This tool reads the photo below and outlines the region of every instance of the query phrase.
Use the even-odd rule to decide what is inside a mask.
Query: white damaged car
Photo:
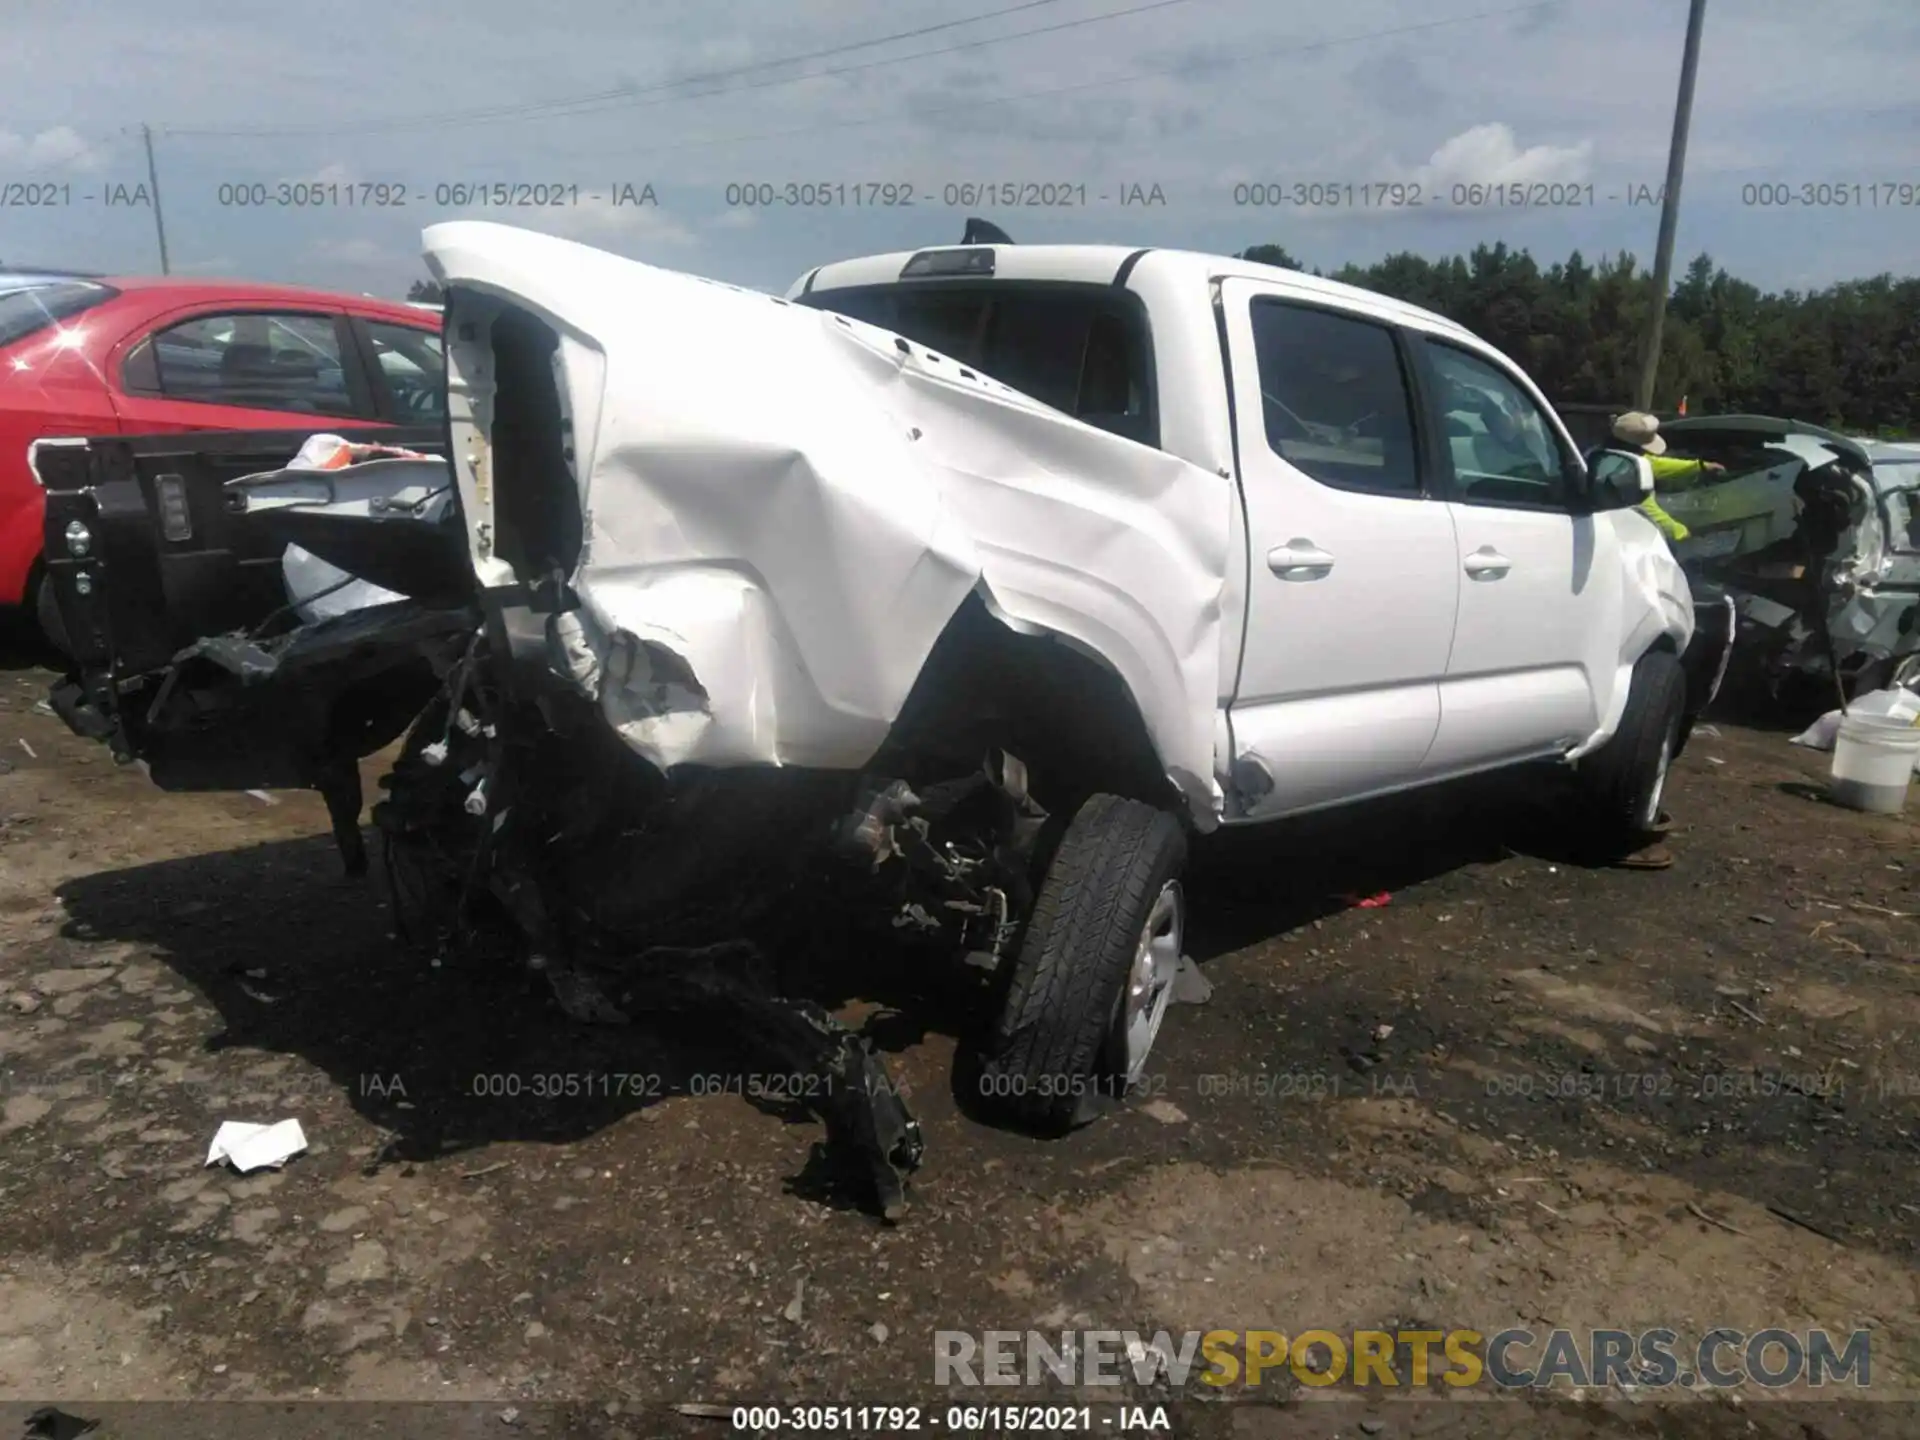
[[[321,473],[284,469],[306,434],[131,437],[40,444],[51,571],[76,655],[55,707],[171,789],[311,785],[327,796],[350,868],[365,869],[357,761],[405,736],[376,815],[401,920],[422,944],[509,952],[545,975],[570,1014],[611,1019],[671,1005],[743,1006],[762,1042],[805,1049],[842,1078],[878,1065],[813,1008],[766,1009],[712,946],[731,935],[777,949],[800,909],[862,915],[986,975],[982,1019],[965,1050],[983,1110],[1051,1131],[1088,1120],[1143,1073],[1182,960],[1188,835],[1317,810],[1497,767],[1544,761],[1572,766],[1595,830],[1624,845],[1656,823],[1668,766],[1717,683],[1729,636],[1723,615],[1699,627],[1685,576],[1636,505],[1652,479],[1635,455],[1581,456],[1536,386],[1509,360],[1447,319],[1331,281],[1210,255],[1090,246],[964,245],[826,264],[777,299],[497,224],[460,222],[425,231],[426,261],[446,295],[449,427],[389,437],[421,453]],[[896,1212],[918,1135],[871,1083],[827,1124],[867,1155],[882,1207]],[[388,593],[383,602],[321,617],[286,582],[289,546]]]

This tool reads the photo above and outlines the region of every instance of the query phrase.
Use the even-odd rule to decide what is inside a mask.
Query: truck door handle
[[[1296,537],[1283,546],[1270,550],[1266,558],[1270,570],[1281,579],[1292,581],[1322,579],[1334,566],[1334,557],[1315,546],[1311,540]]]
[[[1508,558],[1486,545],[1465,557],[1464,566],[1467,574],[1474,579],[1501,579],[1510,571],[1512,563]]]

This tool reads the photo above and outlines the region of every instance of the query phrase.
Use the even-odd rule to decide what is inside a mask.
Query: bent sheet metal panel
[[[1092,428],[864,324],[508,226],[460,221],[428,228],[424,240],[429,267],[446,286],[470,290],[530,309],[561,332],[589,544],[573,581],[584,605],[582,636],[604,713],[630,746],[657,765],[793,764],[856,769],[879,747],[945,622],[974,588],[1015,627],[1050,631],[1102,657],[1130,686],[1167,770],[1203,825],[1218,813],[1212,738],[1232,490],[1228,481],[1179,459]],[[470,527],[491,523],[491,496],[479,489],[457,434],[455,452]],[[690,670],[704,696],[655,672],[646,645],[667,650]]]

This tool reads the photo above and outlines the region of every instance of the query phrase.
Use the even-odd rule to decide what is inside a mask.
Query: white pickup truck
[[[500,225],[455,222],[425,232],[426,260],[446,294],[449,430],[398,436],[434,460],[373,460],[330,475],[281,469],[304,436],[155,437],[41,446],[51,568],[77,657],[55,705],[171,789],[310,783],[327,795],[351,866],[358,837],[357,760],[412,728],[376,815],[416,934],[474,927],[474,876],[487,876],[498,923],[579,1014],[603,1010],[583,960],[679,933],[665,917],[718,910],[750,929],[750,899],[791,893],[800,855],[827,854],[892,931],[971,956],[992,978],[971,1049],[982,1106],[1039,1128],[1083,1122],[1142,1073],[1182,956],[1187,837],[1530,761],[1572,762],[1596,830],[1622,841],[1655,821],[1667,767],[1716,683],[1728,635],[1699,643],[1686,579],[1636,504],[1652,484],[1644,460],[1609,452],[1590,468],[1541,394],[1513,363],[1447,319],[1336,283],[1214,255],[1090,246],[967,245],[823,265],[776,299]],[[281,582],[289,544],[406,598],[317,620]]]

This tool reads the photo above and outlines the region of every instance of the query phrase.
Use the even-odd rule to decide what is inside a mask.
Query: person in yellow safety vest
[[[1657,491],[1689,488],[1708,473],[1722,473],[1725,467],[1715,462],[1667,457],[1664,438],[1659,435],[1659,418],[1645,412],[1632,411],[1618,416],[1612,422],[1612,437],[1617,444],[1647,456]],[[1614,862],[1625,868],[1653,870],[1670,868],[1675,860],[1667,845],[1652,843],[1632,851]],[[1686,540],[1690,533],[1685,525],[1667,513],[1650,494],[1636,507],[1660,529],[1671,545]],[[1653,842],[1672,828],[1672,818],[1664,811],[1660,811],[1644,840]]]
[[[1689,488],[1706,474],[1723,472],[1725,467],[1715,462],[1667,457],[1665,439],[1658,433],[1659,419],[1651,414],[1635,411],[1616,416],[1612,426],[1613,438],[1623,446],[1636,450],[1648,457],[1657,491]],[[1667,513],[1657,502],[1656,496],[1650,494],[1636,507],[1658,527],[1671,543],[1685,541],[1690,533],[1685,525]]]

